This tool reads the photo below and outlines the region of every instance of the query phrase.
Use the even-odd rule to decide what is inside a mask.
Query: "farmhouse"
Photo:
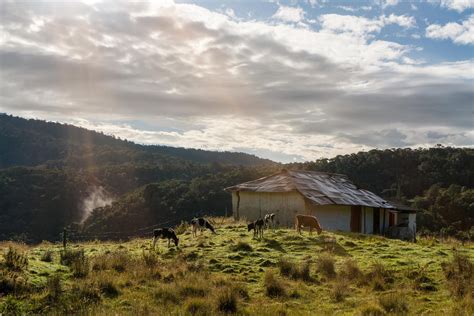
[[[345,175],[310,171],[282,170],[281,172],[265,177],[226,188],[225,190],[232,193],[233,214],[234,218],[245,218],[250,221],[260,218],[266,213],[271,212],[275,213],[277,222],[281,226],[293,227],[295,214],[309,214],[317,217],[324,229],[357,232],[369,234],[385,234],[391,229],[394,235],[400,230],[396,227],[405,227],[405,233],[410,233],[409,239],[414,236],[416,229],[416,211],[405,207],[398,207],[369,191],[356,187]]]

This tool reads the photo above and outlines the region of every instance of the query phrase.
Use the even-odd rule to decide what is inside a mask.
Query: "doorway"
[[[380,232],[380,209],[378,208],[373,208],[373,234],[379,234]]]
[[[350,224],[351,232],[361,232],[361,206],[351,206],[351,220]]]

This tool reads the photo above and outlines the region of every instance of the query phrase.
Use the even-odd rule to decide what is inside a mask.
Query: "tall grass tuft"
[[[343,262],[343,263],[339,271],[339,275],[343,278],[349,280],[354,280],[359,279],[362,275],[362,273],[358,265],[356,260],[352,259],[348,259]]]
[[[265,275],[265,280],[264,280],[266,291],[266,295],[272,298],[278,297],[282,297],[286,296],[286,292],[285,287],[282,282],[278,280],[272,271],[268,270]]]
[[[396,293],[391,293],[385,294],[379,297],[379,303],[387,313],[402,314],[407,313],[409,309],[408,307],[407,298],[400,293],[398,292],[394,292]]]
[[[52,262],[53,260],[53,251],[49,249],[48,249],[44,251],[40,259],[41,261],[46,262]]]
[[[237,297],[234,292],[230,289],[228,288],[223,291],[219,292],[219,293],[216,298],[216,307],[219,312],[228,313],[236,313],[237,311]]]
[[[311,281],[312,279],[310,273],[310,263],[306,262],[298,264],[285,258],[280,258],[277,264],[281,275],[296,280]]]
[[[12,271],[21,272],[25,270],[28,266],[28,259],[27,255],[14,248],[10,246],[7,251],[5,255],[4,253],[5,266],[8,270]]]
[[[464,255],[457,252],[455,252],[452,260],[441,264],[444,274],[448,284],[449,289],[452,295],[458,298],[461,298],[465,296],[474,292],[474,265],[467,256]]]
[[[318,259],[316,263],[317,271],[321,273],[326,277],[330,279],[334,278],[336,275],[335,266],[335,262],[334,257],[328,254],[322,254]]]
[[[60,298],[63,290],[62,289],[61,279],[60,279],[59,275],[56,274],[51,276],[47,279],[46,287],[47,291],[47,296],[49,300],[55,302],[59,301]]]

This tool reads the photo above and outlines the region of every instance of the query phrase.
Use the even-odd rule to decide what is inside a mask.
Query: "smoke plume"
[[[113,199],[102,186],[94,186],[88,191],[90,191],[89,195],[83,200],[81,210],[82,208],[81,225],[87,219],[95,208],[101,207],[109,205],[113,202]]]

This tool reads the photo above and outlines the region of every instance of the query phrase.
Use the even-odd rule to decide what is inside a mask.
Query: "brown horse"
[[[312,232],[313,228],[317,230],[318,235],[322,233],[322,228],[317,218],[313,216],[308,215],[304,215],[298,214],[295,218],[295,227],[297,231],[301,234],[301,227],[309,227],[310,229],[310,235]]]

